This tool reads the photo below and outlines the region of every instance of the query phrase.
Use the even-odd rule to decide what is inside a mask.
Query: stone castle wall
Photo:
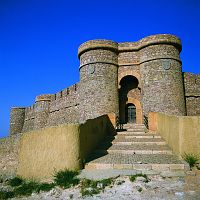
[[[49,118],[47,124],[47,126],[58,125],[58,124],[69,123],[75,123],[79,121],[78,113],[79,109],[79,103],[80,105],[79,96],[80,85],[81,84],[77,83],[76,84],[60,92],[56,93],[56,94],[51,102],[50,101]]]
[[[12,177],[16,172],[18,164],[19,142],[20,143],[21,134],[17,134],[6,138],[0,138],[0,176],[5,175],[9,175],[7,176]]]
[[[21,133],[23,128],[26,112],[27,108],[19,107],[14,107],[11,109],[10,116],[10,131],[11,135],[13,133]]]
[[[186,73],[184,73],[184,81],[185,93],[186,101],[187,115],[190,116],[200,116],[200,74]]]
[[[180,115],[196,115],[200,115],[200,75],[196,76],[189,73],[182,73],[182,68],[179,54],[182,48],[180,39],[173,35],[165,34],[160,34],[147,37],[135,42],[129,42],[119,43],[108,40],[93,40],[85,42],[79,47],[78,54],[80,61],[80,82],[55,94],[47,95],[40,95],[36,97],[35,104],[27,108],[14,108],[11,110],[10,131],[11,134],[39,129],[44,127],[66,123],[84,122],[88,119],[92,119],[105,114],[114,113],[121,118],[121,122],[124,123],[125,115],[125,107],[127,103],[133,103],[136,107],[137,123],[142,123],[144,115],[147,116],[149,112],[163,112],[167,114]],[[121,88],[121,84],[127,76],[134,77],[138,85],[132,88]]]
[[[78,122],[79,96],[78,92],[79,88],[79,83],[71,86],[55,94],[47,95],[40,95],[36,97],[36,102],[32,106],[25,108],[12,108],[10,119],[11,117],[10,131],[11,135],[18,133],[31,131],[37,129],[43,128],[47,126],[52,126],[65,123],[74,123]]]

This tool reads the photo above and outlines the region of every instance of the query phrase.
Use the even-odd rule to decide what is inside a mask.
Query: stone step
[[[118,144],[118,145],[110,143],[105,143],[100,146],[99,147],[95,152],[98,153],[102,152],[103,153],[113,153],[130,154],[172,154],[172,150],[166,145],[163,145],[149,144],[150,145],[142,144],[126,145],[122,145]]]
[[[184,164],[121,164],[99,163],[89,163],[85,165],[85,169],[124,169],[141,170],[148,170],[165,171],[171,171],[184,170],[185,167]]]
[[[128,135],[133,134],[131,135],[138,134],[148,134],[143,131],[136,131],[138,132],[134,131],[136,132],[130,131],[120,131],[122,132],[117,132],[118,135]]]
[[[130,176],[143,173],[141,174],[152,175],[159,175],[164,178],[181,177],[185,177],[186,175],[186,174],[183,170],[167,171],[148,170],[142,169],[143,170],[127,169],[84,169],[82,170],[81,171],[79,176],[78,174],[78,178],[85,179],[95,180],[99,180],[111,178],[115,178],[121,176]]]
[[[115,142],[116,141],[125,141],[129,142],[127,141],[140,142],[162,142],[160,141],[165,142],[162,138],[152,138],[154,137],[146,138],[141,138],[131,137],[130,139],[130,136],[126,136],[122,135],[122,136],[115,137],[113,138]]]
[[[146,132],[146,130],[142,128],[129,128],[125,131],[130,132]]]
[[[155,141],[149,142],[138,142],[124,141],[113,141],[112,144],[119,145],[139,145],[143,144],[148,145],[154,145],[152,144],[157,145],[166,145],[166,142],[162,141],[164,142],[153,142]]]
[[[152,145],[166,145],[166,143],[163,139],[157,138],[117,138],[113,140],[112,143],[112,144],[119,145],[136,145],[134,144],[138,145],[137,144],[141,145],[139,144]]]
[[[125,149],[106,149],[108,150],[103,149],[99,149],[98,151],[98,149],[94,152],[101,153],[114,153],[129,154],[165,154],[172,155],[172,151],[170,150],[145,150],[131,149],[127,150]],[[116,145],[119,146],[121,145]]]
[[[117,138],[115,139],[122,138],[128,139],[137,138],[144,138],[142,139],[149,138],[161,138],[161,136],[153,134],[148,134],[144,133],[146,134],[119,134],[113,137]]]
[[[124,129],[125,128],[134,127],[132,128],[139,127],[145,128],[145,125],[143,124],[123,124]]]
[[[122,127],[126,130],[146,130],[146,128],[142,127],[126,127],[128,128]]]
[[[133,149],[146,150],[153,150],[151,149],[158,150],[172,150],[166,145],[154,145],[156,144],[150,145],[143,144],[127,145],[119,145],[111,144],[113,143],[111,142],[115,140],[110,141],[107,140],[107,141],[102,142],[98,147],[98,149],[120,149],[129,150]]]
[[[94,156],[89,159],[92,160],[85,165],[85,169],[125,169],[146,170],[159,170],[163,171],[184,170],[186,165],[175,156],[173,155],[168,155],[150,154],[152,155],[146,154],[137,154],[131,155],[127,154],[111,153],[112,154],[101,155],[95,154]]]

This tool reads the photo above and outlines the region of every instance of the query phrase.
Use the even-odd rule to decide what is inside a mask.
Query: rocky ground
[[[145,200],[149,199],[154,200],[200,200],[200,175],[199,171],[195,172],[189,172],[186,176],[172,177],[166,177],[159,175],[148,175],[149,182],[146,182],[144,177],[137,177],[135,181],[133,182],[130,181],[129,176],[118,176],[114,178],[114,182],[112,185],[108,186],[99,194],[91,196],[87,196],[83,197],[80,192],[80,186],[78,185],[74,187],[64,190],[58,187],[53,188],[51,191],[37,194],[35,192],[31,197],[16,198],[14,199],[29,200],[55,200],[59,199],[61,200],[70,199],[101,200],[99,199],[110,200],[141,200],[139,199]]]

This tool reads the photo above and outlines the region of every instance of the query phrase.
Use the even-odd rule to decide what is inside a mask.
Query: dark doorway
[[[125,112],[125,117],[126,123],[136,123],[136,108],[134,104],[129,103],[129,104],[126,105]]]

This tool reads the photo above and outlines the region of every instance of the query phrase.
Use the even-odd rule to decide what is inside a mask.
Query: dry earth
[[[112,187],[108,187],[98,195],[82,197],[80,191],[80,185],[69,189],[62,190],[61,188],[57,187],[48,192],[44,193],[37,194],[33,193],[31,197],[17,198],[14,199],[27,200],[61,200],[74,199],[81,200],[79,199],[92,200],[102,200],[100,199],[109,200],[150,200],[148,199],[155,200],[200,200],[200,170],[195,172],[190,172],[184,177],[164,177],[157,175],[147,176],[151,180],[146,184],[143,177],[138,177],[135,182],[131,182],[128,176],[120,176],[116,178],[114,183]]]

